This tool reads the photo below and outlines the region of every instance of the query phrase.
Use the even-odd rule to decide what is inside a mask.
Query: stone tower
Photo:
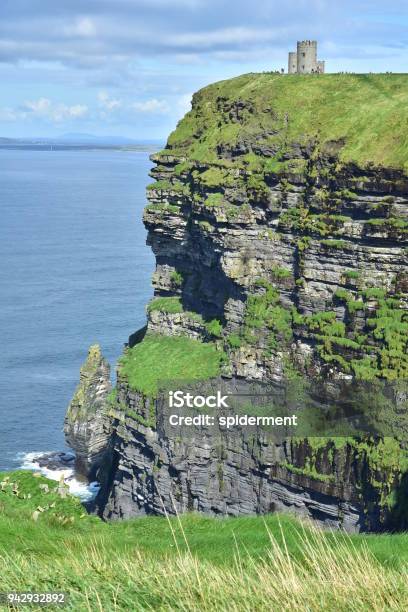
[[[325,69],[325,62],[317,59],[317,41],[307,40],[297,42],[297,52],[289,52],[288,65],[288,74],[301,74],[324,73]]]
[[[319,60],[317,62],[317,69],[318,73],[319,73],[323,74],[325,71],[325,61]]]
[[[297,74],[308,74],[313,72],[317,67],[317,41],[311,41],[308,40],[304,41],[297,41]]]
[[[295,52],[289,52],[288,67],[288,72],[289,74],[293,74],[297,73],[297,53]]]

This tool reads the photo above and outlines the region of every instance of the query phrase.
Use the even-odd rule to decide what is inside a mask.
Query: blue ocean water
[[[55,151],[0,150],[0,286],[1,296],[0,339],[0,469],[12,469],[20,465],[22,453],[65,449],[62,430],[64,414],[78,381],[80,364],[85,360],[89,344],[99,342],[106,357],[114,364],[130,334],[145,323],[145,304],[152,294],[151,282],[154,260],[150,248],[145,245],[146,233],[141,220],[149,169],[152,165],[146,152],[129,152],[109,150]]]

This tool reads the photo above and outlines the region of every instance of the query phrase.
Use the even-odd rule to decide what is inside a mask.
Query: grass
[[[244,325],[242,331],[242,339],[249,344],[253,344],[258,342],[260,336],[267,338],[267,344],[270,349],[276,349],[279,344],[288,343],[292,337],[292,312],[281,305],[279,291],[269,283],[263,279],[259,279],[257,284],[264,289],[263,293],[252,294],[248,296],[244,318]],[[287,278],[288,269],[274,267],[274,271],[279,270],[279,279]],[[228,340],[229,345],[233,348],[238,348],[241,343],[237,344],[235,333]]]
[[[205,205],[210,208],[213,207],[221,206],[223,203],[223,194],[221,193],[215,193],[208,195],[208,196],[205,202]]]
[[[408,534],[350,536],[341,533],[320,531],[287,515],[218,519],[191,514],[173,518],[149,517],[108,524],[82,513],[79,502],[71,497],[60,498],[53,490],[57,484],[27,473],[9,473],[9,484],[0,494],[0,570],[2,591],[65,591],[69,597],[66,610],[183,610],[188,611],[237,610],[291,610],[318,611],[405,610],[408,597]],[[44,508],[52,502],[59,507],[45,510],[35,522],[32,517],[39,504]],[[64,523],[55,519],[54,515],[61,512],[73,520]],[[16,483],[19,493],[13,493]]]
[[[342,249],[346,248],[347,244],[348,243],[342,240],[328,239],[323,239],[325,240],[321,240],[321,244],[326,247],[328,248],[337,249]]]
[[[176,270],[175,270],[171,273],[170,278],[173,284],[177,287],[181,287],[183,283],[183,275],[179,272]]]
[[[277,280],[282,280],[287,279],[292,277],[292,272],[288,269],[283,267],[277,266],[272,266],[271,269],[271,273],[274,279]]]
[[[157,298],[151,301],[148,306],[148,312],[157,311],[173,314],[182,313],[183,311],[183,307],[181,301],[179,297],[164,297],[160,298]]]
[[[152,397],[156,396],[160,382],[183,380],[184,381],[205,380],[219,375],[221,363],[224,357],[224,353],[218,350],[213,343],[204,343],[181,336],[173,336],[149,335],[144,338],[142,342],[127,350],[119,361],[120,375],[128,379],[130,387]]]
[[[216,338],[221,338],[223,335],[223,329],[222,325],[220,321],[216,319],[214,319],[208,322],[207,322],[205,326],[208,333],[212,336]]]
[[[147,190],[167,190],[171,189],[172,185],[170,181],[166,180],[160,180],[150,184],[147,186]]]
[[[333,295],[334,299],[344,302],[349,315],[353,316],[358,310],[362,316],[370,300],[376,301],[376,307],[371,317],[365,316],[365,323],[363,331],[354,329],[352,320],[346,324],[341,321],[337,321],[335,311],[324,311],[308,316],[297,316],[295,323],[307,326],[308,330],[313,333],[315,338],[323,343],[320,347],[319,352],[321,357],[328,362],[336,361],[345,372],[353,371],[356,377],[361,380],[372,380],[376,377],[392,381],[401,380],[406,380],[408,376],[408,322],[405,309],[401,300],[393,297],[386,297],[386,291],[379,287],[371,287],[359,292],[358,296],[343,288],[337,289]],[[360,352],[359,358],[346,359],[341,355],[332,354],[335,346]],[[363,354],[370,350],[370,356]]]
[[[347,279],[356,280],[360,278],[361,274],[358,270],[345,270],[347,271],[343,272],[343,276]]]
[[[180,123],[169,139],[169,145],[173,151],[188,155],[189,159],[209,162],[217,160],[217,145],[224,143],[233,143],[243,136],[249,138],[279,130],[278,134],[266,137],[268,143],[278,143],[280,147],[275,159],[280,160],[288,142],[302,142],[317,138],[322,148],[330,149],[335,141],[340,145],[340,160],[356,162],[363,165],[370,162],[379,165],[408,169],[408,140],[406,134],[406,126],[408,119],[408,74],[302,75],[283,76],[272,74],[251,74],[216,83],[199,91],[194,97],[193,108]],[[230,122],[229,111],[238,101],[247,102],[247,108],[241,111],[240,122]]]

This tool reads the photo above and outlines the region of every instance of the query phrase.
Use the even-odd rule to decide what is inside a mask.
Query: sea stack
[[[110,432],[110,427],[107,412],[109,405],[108,396],[111,391],[110,372],[110,364],[103,358],[99,345],[95,344],[89,348],[87,359],[80,369],[80,380],[73,397],[68,407],[64,423],[64,431],[67,443],[76,452],[76,460],[75,465],[77,473],[91,480],[95,479],[99,467],[104,458],[108,443]]]

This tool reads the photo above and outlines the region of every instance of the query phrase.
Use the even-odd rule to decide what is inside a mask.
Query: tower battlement
[[[317,59],[317,41],[312,40],[297,41],[297,48],[296,52],[289,52],[288,61],[288,74],[315,74],[324,73],[325,69],[325,62]]]

